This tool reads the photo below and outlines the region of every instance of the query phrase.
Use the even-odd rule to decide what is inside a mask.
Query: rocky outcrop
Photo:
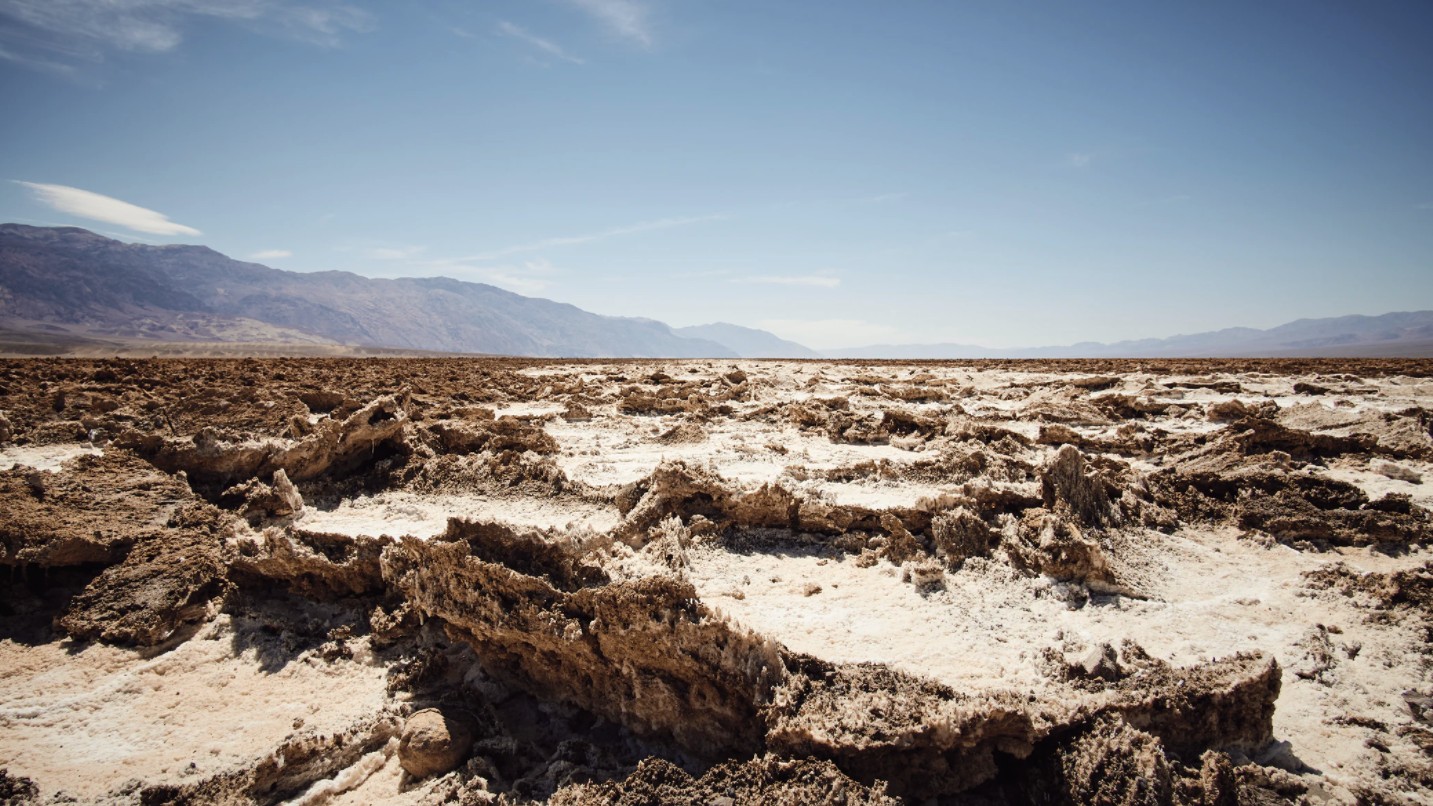
[[[876,665],[831,666],[805,659],[777,692],[769,717],[768,747],[784,755],[826,757],[861,781],[887,780],[895,793],[915,799],[959,793],[995,778],[997,753],[1026,759],[1043,743],[1061,741],[1061,737],[1095,720],[1115,717],[1153,736],[1177,753],[1197,755],[1208,747],[1256,748],[1271,737],[1274,702],[1279,692],[1279,666],[1271,659],[1251,654],[1176,670],[1160,666],[1130,675],[1086,697],[1057,706],[1032,707],[1028,700],[1013,692],[990,692],[971,696]]]
[[[446,713],[438,709],[429,708],[416,712],[405,721],[397,750],[399,761],[404,771],[417,779],[450,772],[467,758],[475,740],[472,731],[457,714]]]
[[[1066,514],[1086,527],[1098,527],[1117,522],[1117,513],[1112,511],[1110,496],[1112,486],[1098,472],[1088,468],[1079,449],[1072,445],[1067,444],[1060,447],[1054,458],[1040,472],[1042,495],[1046,507],[1060,514]]]
[[[193,504],[176,514],[165,531],[138,542],[123,561],[104,570],[84,590],[73,598],[56,625],[73,638],[85,640],[99,639],[114,643],[148,645],[160,644],[182,624],[206,620],[212,603],[221,598],[227,589],[226,566],[222,553],[224,523],[212,506]]]
[[[112,451],[102,456],[86,455],[75,458],[59,472],[38,471],[22,467],[0,471],[0,555],[0,565],[57,567],[87,564],[111,564],[120,560],[135,543],[161,530],[179,507],[195,500],[187,485],[122,451]]]
[[[160,469],[170,473],[184,472],[191,481],[229,485],[255,478],[270,479],[280,469],[294,482],[348,475],[391,454],[405,451],[401,436],[407,422],[407,395],[382,395],[341,421],[323,420],[311,434],[298,440],[228,441],[210,427],[185,440],[132,432],[120,436],[117,443],[136,452]]]
[[[756,752],[763,742],[760,715],[767,695],[784,675],[779,646],[732,626],[701,603],[690,585],[665,576],[611,584],[592,584],[571,553],[544,548],[549,541],[530,541],[534,560],[513,567],[482,556],[515,558],[513,547],[477,532],[464,540],[428,541],[404,540],[383,552],[383,575],[423,616],[442,618],[454,635],[471,644],[487,669],[538,696],[570,703],[622,724],[639,735],[668,738],[699,755],[715,757]]]
[[[610,804],[669,804],[673,806],[734,806],[747,803],[802,804],[828,803],[852,806],[898,806],[902,801],[887,794],[883,785],[867,786],[852,779],[827,760],[788,759],[766,756],[743,761],[725,762],[712,767],[697,778],[667,760],[654,758],[642,761],[633,773],[620,781],[574,785],[558,791],[548,802],[553,806],[606,806]]]
[[[360,538],[295,529],[269,528],[256,537],[244,536],[230,541],[229,576],[241,585],[275,585],[319,600],[378,594],[385,590],[380,564],[381,551],[392,541],[386,538]]]

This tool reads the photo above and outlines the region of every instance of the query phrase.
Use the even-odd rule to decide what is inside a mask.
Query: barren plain
[[[0,802],[69,803],[1117,803],[1122,804],[1433,803],[1433,558],[1427,546],[1433,497],[1433,361],[1415,360],[827,362],[432,359],[55,360],[0,361],[0,647]]]

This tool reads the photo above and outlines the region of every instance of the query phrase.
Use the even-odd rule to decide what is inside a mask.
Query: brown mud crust
[[[848,803],[1112,804],[1433,803],[1433,587],[1427,543],[1433,527],[1433,362],[1394,360],[814,362],[434,359],[0,360],[0,801],[6,803]]]

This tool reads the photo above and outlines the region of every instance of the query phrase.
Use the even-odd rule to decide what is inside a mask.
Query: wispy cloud
[[[58,211],[82,218],[119,225],[134,231],[166,236],[181,235],[199,236],[201,231],[172,221],[164,214],[97,193],[67,186],[12,180],[16,183],[31,190],[37,200]]]
[[[412,245],[400,247],[376,247],[362,250],[363,257],[376,260],[411,260],[416,258],[424,252],[426,247],[419,245]]]
[[[1420,203],[1415,206],[1415,209],[1422,210],[1433,210],[1433,201]]]
[[[498,26],[498,33],[523,42],[549,55],[574,64],[583,65],[585,61],[568,53],[556,43],[532,34],[523,28],[507,21],[501,21]]]
[[[769,275],[734,278],[731,282],[738,283],[833,288],[840,286],[841,278],[825,275],[774,276]]]
[[[249,256],[249,260],[273,260],[293,257],[293,251],[282,249],[270,249],[268,250],[262,250],[254,253]]]
[[[1072,168],[1081,169],[1088,168],[1093,162],[1096,154],[1085,152],[1068,153],[1066,160],[1067,164]]]
[[[534,242],[511,246],[488,252],[453,259],[452,262],[469,262],[493,260],[515,254],[540,251],[551,248],[581,244],[617,237],[684,226],[728,218],[724,213],[700,216],[658,219],[582,235],[556,237]]]
[[[862,320],[833,318],[816,320],[770,319],[761,321],[758,326],[779,336],[817,349],[856,346],[892,341],[900,335],[896,328]]]
[[[573,5],[587,13],[617,35],[638,43],[645,47],[651,47],[653,40],[649,18],[649,10],[645,4],[634,0],[569,0]]]
[[[544,259],[540,258],[511,265],[491,266],[477,266],[464,264],[444,263],[439,267],[443,275],[459,279],[488,283],[524,295],[539,293],[552,286],[554,277],[560,273],[553,264]]]
[[[0,0],[0,58],[45,70],[71,72],[76,64],[102,62],[115,52],[156,54],[172,51],[183,42],[186,26],[200,17],[248,25],[259,30],[325,46],[338,45],[346,34],[372,29],[372,17],[366,11],[338,0],[314,0],[298,3],[281,0]]]

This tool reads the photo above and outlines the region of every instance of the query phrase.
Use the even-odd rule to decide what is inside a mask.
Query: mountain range
[[[1156,339],[1129,340],[1111,343],[1086,342],[1065,346],[1002,349],[960,344],[926,344],[882,345],[827,351],[827,358],[977,359],[982,358],[1135,358],[1266,357],[1433,357],[1433,311],[1387,313],[1379,316],[1352,315],[1332,318],[1302,319],[1268,329],[1236,328]]]
[[[1016,349],[950,344],[884,345],[818,352],[765,331],[724,323],[674,328],[653,319],[601,316],[568,304],[523,296],[489,285],[440,277],[379,279],[338,271],[300,273],[234,260],[204,246],[127,244],[77,227],[0,226],[0,353],[47,354],[141,351],[240,354],[334,354],[445,353],[566,357],[845,358],[1053,358],[1058,357],[1433,356],[1433,311],[1301,320],[1267,330],[1240,328],[1160,339]]]
[[[47,228],[0,224],[0,320],[11,332],[44,329],[82,339],[144,339],[157,341],[291,343],[302,345],[346,345],[437,352],[570,357],[736,357],[736,352],[716,343],[680,336],[656,320],[600,316],[563,303],[523,296],[489,285],[442,278],[373,279],[342,271],[297,273],[234,260],[204,246],[128,244],[76,228]]]

